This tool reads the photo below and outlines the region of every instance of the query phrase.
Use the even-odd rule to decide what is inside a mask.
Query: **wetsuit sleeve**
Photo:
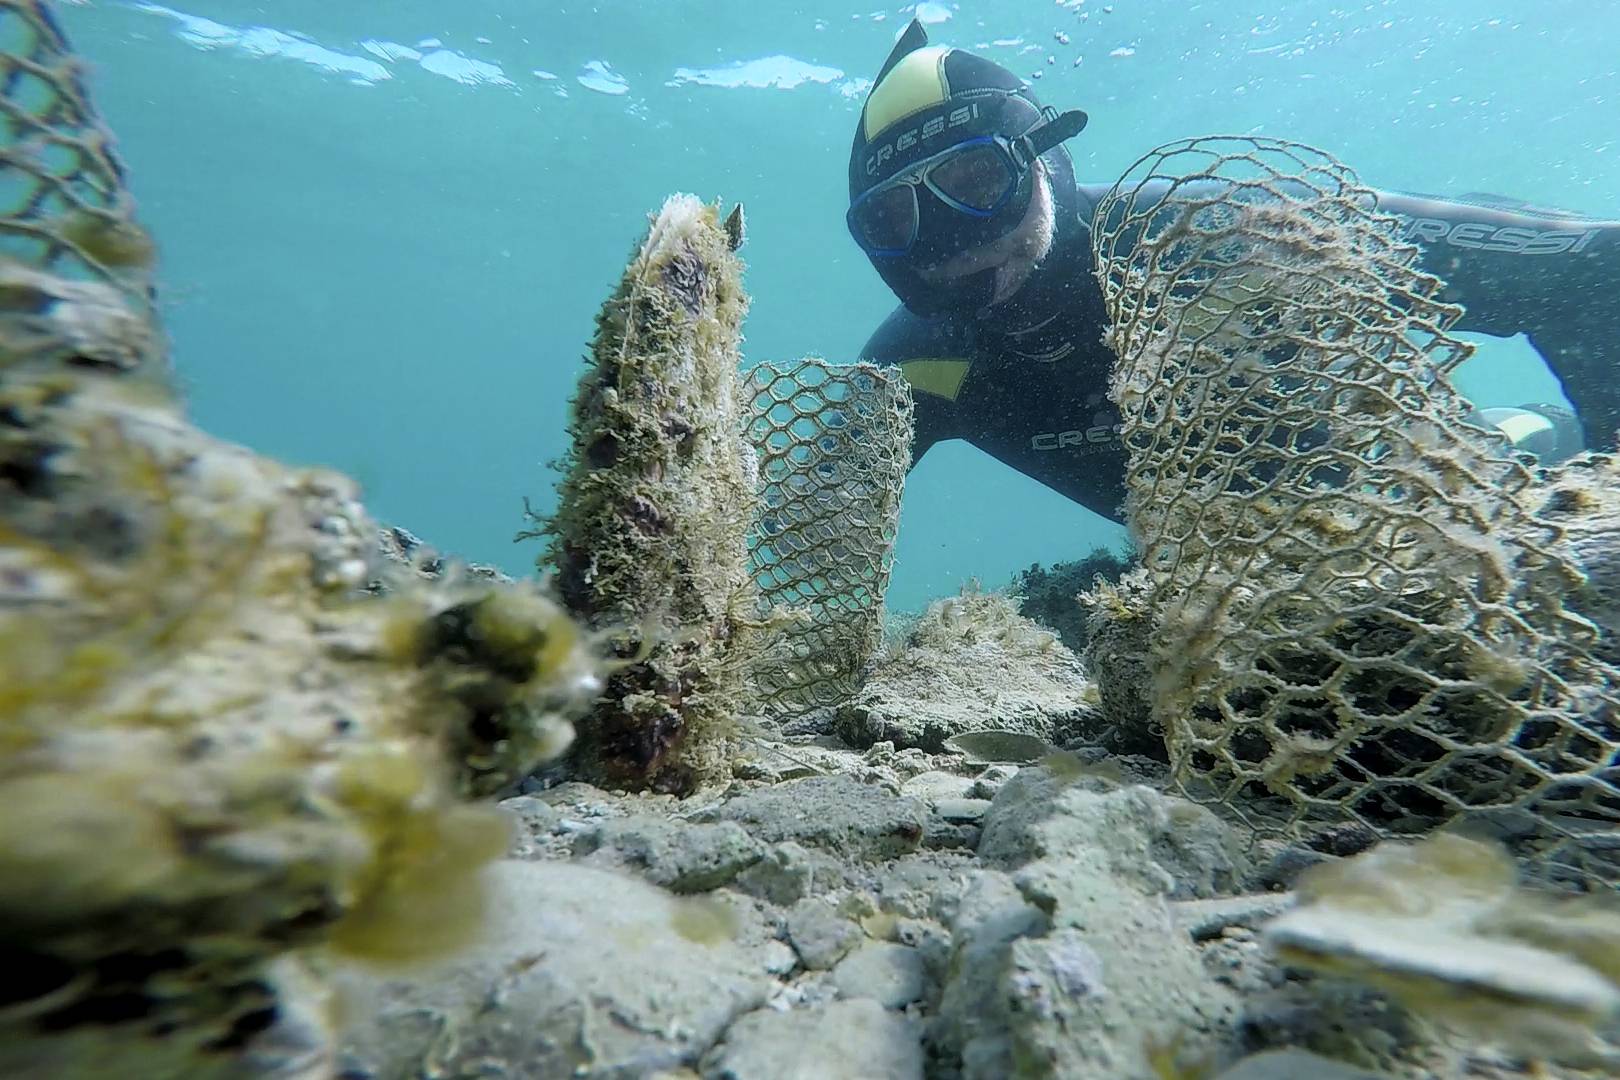
[[[1503,336],[1524,332],[1562,382],[1585,427],[1589,446],[1608,445],[1620,424],[1620,229],[1620,219],[1603,220],[1538,208],[1498,196],[1466,196],[1454,199],[1380,192],[1379,206],[1403,219],[1403,233],[1422,247],[1422,266],[1448,283],[1447,298],[1465,305],[1466,315],[1457,328]]]
[[[1378,207],[1402,220],[1402,235],[1420,245],[1422,267],[1447,282],[1446,297],[1467,309],[1458,329],[1502,336],[1523,332],[1558,377],[1584,428],[1588,447],[1610,446],[1620,422],[1620,218],[1600,219],[1536,207],[1499,196],[1439,197],[1379,191]],[[1167,190],[1163,181],[1147,185],[1149,200]],[[1108,188],[1088,185],[1081,190],[1098,199]]]
[[[861,352],[860,359],[882,365],[899,367],[912,386],[915,409],[912,460],[913,466],[936,441],[960,437],[956,396],[971,364],[960,331],[944,321],[923,319],[900,306],[876,329]]]

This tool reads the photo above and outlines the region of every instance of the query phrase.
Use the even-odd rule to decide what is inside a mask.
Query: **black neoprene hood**
[[[851,201],[869,188],[901,172],[919,160],[966,139],[987,134],[1019,135],[1039,120],[1039,106],[1023,82],[1008,69],[976,55],[951,48],[939,58],[941,81],[950,95],[931,107],[897,118],[867,139],[865,109],[855,132],[850,161],[849,176]],[[926,38],[909,42],[907,31],[874,82],[874,92],[904,56],[926,45]]]
[[[969,139],[987,135],[1019,138],[1042,122],[1041,103],[1014,72],[983,57],[952,48],[930,47],[922,24],[913,19],[879,71],[856,128],[849,164],[849,186],[851,203],[869,189],[907,170],[918,162]],[[974,218],[945,210],[930,199],[921,199],[918,244],[905,256],[871,256],[875,269],[903,304],[919,315],[971,314],[987,306],[994,290],[994,268],[945,283],[927,283],[916,267],[942,261],[963,250],[997,240],[1022,220],[1029,206],[1034,180],[1027,171],[1006,207],[992,218]],[[1058,145],[1041,156],[1063,231],[1063,217],[1075,200],[1073,172],[1067,152]]]

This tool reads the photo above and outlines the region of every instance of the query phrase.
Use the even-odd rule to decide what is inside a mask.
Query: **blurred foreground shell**
[[[466,796],[497,789],[569,744],[568,714],[597,687],[596,667],[569,617],[531,585],[500,586],[452,573],[435,581],[376,567],[377,533],[342,476],[281,466],[188,425],[168,385],[166,351],[152,314],[147,259],[117,164],[57,28],[39,4],[0,1],[0,58],[7,67],[0,180],[36,192],[0,216],[0,805],[0,1074],[12,1078],[325,1076],[329,1037],[320,983],[307,962],[325,949],[379,961],[437,954],[466,942],[481,926],[484,865],[505,850],[507,822]],[[35,154],[43,134],[70,154]],[[384,575],[386,597],[362,590]]]
[[[1620,909],[1610,897],[1572,897],[1528,890],[1517,885],[1513,861],[1497,846],[1446,833],[1417,844],[1385,843],[1358,857],[1309,870],[1299,884],[1300,907],[1275,919],[1265,930],[1269,943],[1284,962],[1353,979],[1385,991],[1414,1012],[1478,1040],[1532,1057],[1587,1067],[1620,1065],[1620,1055],[1596,1038],[1620,1019]]]

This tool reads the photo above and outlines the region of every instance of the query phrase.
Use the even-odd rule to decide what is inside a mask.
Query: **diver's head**
[[[921,23],[913,20],[880,71],[862,111],[851,154],[849,229],[887,284],[909,309],[926,317],[952,311],[973,314],[1012,296],[1051,247],[1055,231],[1074,213],[1075,191],[1072,166],[1061,143],[1083,129],[1087,115],[1077,110],[1059,114],[1043,107],[1014,73],[982,57],[946,47],[929,46]]]

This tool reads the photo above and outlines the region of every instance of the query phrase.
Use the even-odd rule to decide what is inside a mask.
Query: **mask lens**
[[[929,179],[934,190],[944,197],[974,211],[989,212],[997,208],[1017,181],[1003,153],[993,144],[981,144],[954,155],[936,165],[929,173]]]
[[[883,251],[903,251],[909,249],[915,237],[918,219],[915,192],[911,184],[903,183],[874,193],[862,201],[852,212],[851,218],[859,239],[868,250]]]

